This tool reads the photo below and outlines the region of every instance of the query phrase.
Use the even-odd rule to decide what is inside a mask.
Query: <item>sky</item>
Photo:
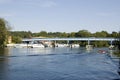
[[[119,30],[120,32],[120,0],[0,0],[0,17],[3,18],[8,21],[11,26],[13,31],[25,31],[38,32],[42,31],[53,32],[77,32],[80,30],[87,30],[92,33],[102,31],[102,30],[106,31],[110,33],[114,31],[118,32]]]

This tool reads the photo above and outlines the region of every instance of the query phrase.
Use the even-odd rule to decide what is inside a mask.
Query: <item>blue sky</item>
[[[120,32],[120,0],[0,0],[0,16],[9,22],[13,29],[11,30],[24,31],[22,30],[27,31],[38,32],[42,31],[53,32],[76,32],[84,29],[89,31],[93,33],[95,32],[104,30],[109,32],[110,33],[114,31],[118,32],[119,30]]]

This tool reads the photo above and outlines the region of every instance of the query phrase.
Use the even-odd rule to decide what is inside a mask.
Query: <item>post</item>
[[[69,39],[67,42],[67,46],[69,47]]]
[[[113,46],[113,42],[112,39],[109,47],[110,50],[112,50],[116,48]]]
[[[88,45],[90,45],[90,41],[88,39]]]
[[[27,49],[28,47],[29,41],[25,42],[27,43]]]
[[[94,48],[92,47],[94,46],[90,45],[90,40],[88,38],[88,45],[86,45],[86,50],[90,51],[91,50]]]
[[[111,41],[111,47],[112,45],[112,39]]]
[[[56,39],[55,42],[54,47],[57,47],[56,43]]]

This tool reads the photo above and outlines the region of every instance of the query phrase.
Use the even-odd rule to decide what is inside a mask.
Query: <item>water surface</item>
[[[117,72],[118,68],[114,63],[112,59],[106,54],[101,54],[97,52],[100,49],[98,48],[97,48],[92,51],[87,51],[83,48],[41,48],[43,49],[37,48],[8,48],[4,50],[0,50],[1,53],[5,53],[0,55],[0,80],[115,80],[119,79],[119,76]],[[101,49],[107,50],[107,48],[103,48]]]

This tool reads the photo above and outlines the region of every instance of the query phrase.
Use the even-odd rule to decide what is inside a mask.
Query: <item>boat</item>
[[[103,50],[98,50],[98,53],[102,53],[103,54],[107,53],[107,51]]]
[[[31,41],[27,42],[28,41],[24,42],[23,42],[19,44],[15,44],[14,47],[17,48],[26,48],[24,47],[31,48],[44,48],[45,47],[43,43],[38,41],[33,41],[35,42]]]
[[[115,50],[115,46],[111,45],[110,47],[109,45],[109,50]]]
[[[35,48],[42,48],[46,47],[42,44],[31,44],[29,45],[28,46],[28,47]]]
[[[26,44],[20,43],[22,44],[14,44],[13,47],[16,48],[23,48],[27,47],[27,44]]]
[[[67,44],[58,44],[58,43],[54,46],[59,47],[67,47],[69,45]]]

